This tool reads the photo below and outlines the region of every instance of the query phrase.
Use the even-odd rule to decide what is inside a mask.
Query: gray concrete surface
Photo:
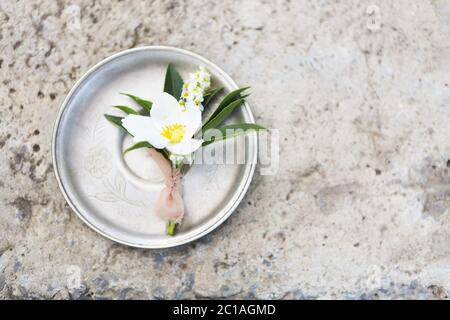
[[[1,0],[0,8],[0,298],[276,298],[448,298],[450,259],[450,1],[315,1],[173,1],[47,0],[23,1]],[[68,207],[59,191],[53,172],[50,148],[52,128],[59,106],[75,81],[91,66],[107,56],[124,49],[155,44],[177,46],[202,54],[221,66],[239,83],[252,85],[251,105],[259,123],[281,130],[281,165],[276,176],[256,176],[246,197],[236,213],[220,228],[195,243],[170,250],[143,250],[128,248],[105,239],[84,225]]]

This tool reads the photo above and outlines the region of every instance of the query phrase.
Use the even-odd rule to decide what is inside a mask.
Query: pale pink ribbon
[[[160,153],[153,148],[149,148],[149,153],[163,173],[165,180],[165,186],[161,191],[159,196],[155,204],[155,210],[158,215],[165,220],[168,221],[180,222],[183,218],[184,214],[184,204],[182,196],[182,192],[181,181],[182,175],[179,170],[173,169],[171,163]]]

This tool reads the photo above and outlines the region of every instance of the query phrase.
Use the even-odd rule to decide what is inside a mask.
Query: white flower
[[[192,139],[193,136],[201,124],[201,111],[197,108],[183,108],[180,104],[174,97],[167,93],[163,92],[155,99],[149,116],[129,115],[122,120],[123,125],[133,137],[134,142],[148,141],[154,147],[158,149],[167,148],[171,153],[181,155],[186,155],[190,154],[199,148],[204,140]]]
[[[205,91],[209,88],[211,83],[210,79],[210,75],[207,71],[205,67],[201,66],[196,72],[189,75],[189,80],[183,84],[182,95],[181,93],[180,104],[187,108],[194,107],[198,108],[203,111],[202,103],[204,99],[203,95]]]

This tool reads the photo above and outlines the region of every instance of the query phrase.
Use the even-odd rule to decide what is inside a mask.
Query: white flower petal
[[[129,115],[122,120],[122,124],[128,131],[133,137],[133,141],[137,143],[137,142],[146,141],[153,145],[156,148],[161,149],[167,146],[169,141],[160,134],[160,131],[155,124],[152,118],[147,116],[133,115]]]
[[[174,123],[179,121],[180,114],[183,110],[178,101],[171,95],[165,92],[163,92],[154,99],[151,111],[150,110],[150,115],[155,122],[159,127],[169,124]]]
[[[199,128],[201,124],[201,111],[198,106],[193,105],[195,106],[186,106],[186,108],[180,115],[176,122],[180,122],[186,126],[185,139],[191,138]]]
[[[180,155],[187,155],[192,153],[198,149],[202,144],[204,140],[192,139],[188,139],[176,144],[169,143],[166,148],[172,153]]]

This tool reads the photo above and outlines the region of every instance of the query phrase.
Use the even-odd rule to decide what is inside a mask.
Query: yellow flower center
[[[173,124],[167,125],[162,128],[161,135],[166,138],[172,143],[179,143],[183,138],[185,134],[186,130],[186,126],[179,123],[177,123]]]

